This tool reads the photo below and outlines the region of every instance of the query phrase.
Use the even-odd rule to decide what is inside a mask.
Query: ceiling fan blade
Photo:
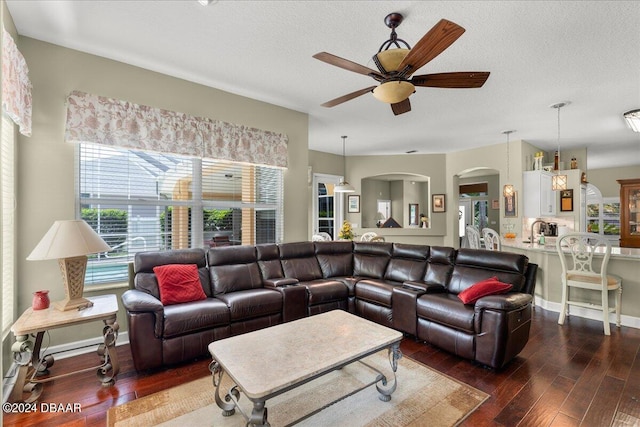
[[[410,67],[406,75],[407,77],[440,54],[454,42],[465,32],[464,28],[446,19],[442,19],[417,42],[401,63],[397,70],[402,70],[408,66]]]
[[[360,96],[372,91],[376,86],[372,86],[350,93],[329,101],[321,104],[321,106],[329,108],[340,104]]]
[[[411,104],[409,98],[406,98],[406,99],[400,102],[393,104],[390,105],[395,116],[411,111]]]
[[[334,55],[326,52],[321,52],[313,55],[313,57],[326,63],[354,72],[365,75],[375,76],[381,79],[385,78],[379,73],[379,72],[351,61]]]
[[[490,72],[451,72],[449,73],[441,73],[421,75],[415,76],[411,79],[411,83],[416,86],[427,87],[452,88],[478,88],[483,86],[490,74]]]

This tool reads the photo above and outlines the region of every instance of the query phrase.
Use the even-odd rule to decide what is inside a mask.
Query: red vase
[[[33,293],[32,308],[34,310],[41,310],[49,308],[50,304],[50,300],[48,295],[49,291],[47,290],[41,290]]]

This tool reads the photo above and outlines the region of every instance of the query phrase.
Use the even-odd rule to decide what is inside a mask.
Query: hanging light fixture
[[[554,162],[556,173],[552,178],[552,190],[556,191],[563,190],[567,190],[567,175],[563,175],[558,173],[560,161],[560,109],[565,106],[569,104],[569,101],[564,101],[552,105],[549,107],[557,109],[557,148],[556,157],[557,161]]]
[[[345,147],[345,143],[347,136],[342,136],[343,154],[343,162],[344,160],[343,169],[343,176],[339,184],[334,188],[334,192],[339,193],[350,193],[355,192],[354,187],[347,182],[344,177],[346,174],[346,164]]]
[[[504,197],[512,197],[515,192],[514,186],[509,183],[510,179],[510,161],[509,142],[509,138],[511,133],[515,132],[515,130],[507,130],[502,132],[502,133],[507,135],[507,176],[506,178],[507,184],[504,185],[503,189],[503,193]]]
[[[632,110],[627,112],[623,115],[625,119],[627,124],[632,130],[636,132],[640,132],[640,109],[635,109],[637,110]]]

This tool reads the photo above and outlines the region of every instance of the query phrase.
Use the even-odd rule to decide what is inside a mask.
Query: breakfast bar
[[[503,251],[523,254],[529,257],[530,262],[539,264],[535,295],[537,305],[549,310],[559,312],[562,292],[560,279],[562,271],[558,254],[556,250],[555,241],[551,239],[544,245],[524,243],[515,239],[503,239],[502,244]],[[640,305],[633,303],[640,300],[640,249],[634,248],[612,247],[611,255],[609,260],[607,272],[622,277],[622,325],[640,328]],[[573,314],[590,318],[599,319],[599,315],[586,310],[572,309]],[[584,294],[587,299],[589,294]]]

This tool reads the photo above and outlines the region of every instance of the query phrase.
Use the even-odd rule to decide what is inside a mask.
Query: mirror
[[[394,222],[393,227],[404,227],[418,228],[422,226],[422,220],[415,221],[416,215],[419,220],[422,215],[429,217],[430,195],[429,183],[430,177],[422,175],[401,173],[393,173],[366,177],[361,180],[361,220],[363,228],[374,228],[379,227],[387,221]]]

